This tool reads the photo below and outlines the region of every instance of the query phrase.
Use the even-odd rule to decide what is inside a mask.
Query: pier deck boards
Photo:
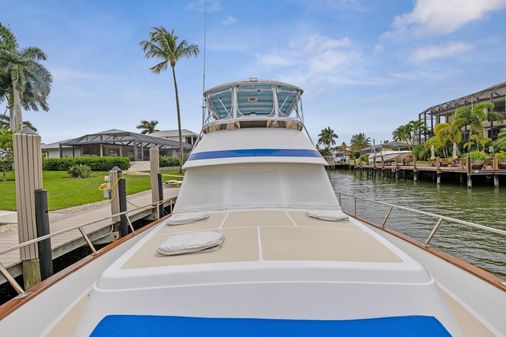
[[[88,207],[79,206],[75,207],[76,211],[69,215],[68,211],[57,210],[50,212],[50,231],[54,232],[91,221],[105,217],[111,214],[111,209],[110,202],[105,201],[89,204]],[[63,255],[68,252],[85,244],[84,240],[78,230],[74,230],[57,236],[52,239],[53,259]],[[19,250],[0,255],[0,262],[7,268],[8,268],[13,276],[20,275],[21,271]],[[89,237],[93,240],[108,234],[113,223],[112,220],[105,220],[84,228],[87,234],[92,233]],[[128,196],[128,201],[133,204],[127,203],[128,209],[132,209],[137,208],[132,205],[141,206],[151,203],[151,191],[149,190]],[[0,233],[0,250],[15,246],[18,242],[18,235],[17,230]],[[149,210],[138,210],[130,213],[130,220],[135,221],[147,216],[152,212]],[[177,196],[179,189],[165,187],[164,192],[165,199]],[[0,283],[4,282],[3,276],[0,276]]]

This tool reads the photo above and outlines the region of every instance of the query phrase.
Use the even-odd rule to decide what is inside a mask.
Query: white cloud
[[[470,51],[473,47],[472,45],[461,42],[453,42],[445,45],[431,45],[420,47],[414,50],[409,56],[409,60],[413,62],[424,62],[432,59],[443,58],[462,53]]]
[[[259,71],[266,70],[281,80],[301,85],[314,84],[355,84],[367,82],[366,76],[361,76],[364,72],[362,69],[363,58],[361,53],[353,48],[351,40],[347,38],[337,39],[326,36],[313,34],[300,37],[290,41],[285,49],[277,49],[269,53],[263,54],[257,54],[257,67]]]
[[[230,15],[228,15],[222,20],[222,24],[227,25],[235,24],[237,21],[238,20],[234,17]]]
[[[221,1],[217,0],[195,0],[191,2],[186,6],[186,9],[192,11],[203,12],[207,9],[207,12],[214,12],[221,11],[222,7]]]
[[[412,12],[401,15],[396,17],[394,23],[395,28],[400,31],[412,28],[419,33],[434,34],[448,34],[453,32],[470,22],[479,20],[486,16],[490,12],[506,8],[506,0],[417,0],[415,7]]]

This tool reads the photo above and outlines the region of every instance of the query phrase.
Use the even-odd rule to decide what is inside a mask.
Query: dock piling
[[[47,190],[43,189],[35,189],[35,213],[37,233],[37,237],[44,236],[50,234],[50,230],[48,212],[48,207]],[[39,264],[41,275],[41,281],[53,275],[53,267],[52,256],[51,241],[49,238],[38,243]]]
[[[31,240],[36,238],[35,199],[35,190],[43,187],[42,164],[41,137],[35,132],[29,128],[26,127],[14,134],[13,139],[15,180],[18,230],[18,238],[20,243]],[[23,277],[25,290],[30,288],[39,283],[41,278],[37,245],[33,244],[20,249],[20,255],[22,262]]]

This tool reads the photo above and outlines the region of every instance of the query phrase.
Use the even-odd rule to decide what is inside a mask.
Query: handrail
[[[169,201],[170,201],[172,206],[177,197],[172,197],[165,199],[128,210],[97,219],[81,224],[80,224],[36,238],[2,250],[0,250],[0,256],[4,254],[54,237],[77,229],[80,233],[92,252],[92,255],[97,254],[97,251],[88,235],[83,228],[90,225],[109,219],[121,216],[126,216],[127,224],[133,234],[135,231],[128,215],[131,212],[143,209],[150,209],[150,208],[158,210],[159,206]],[[27,294],[1,262],[0,263],[0,273],[13,288],[15,289],[19,296],[24,296]],[[157,217],[159,220],[160,216],[157,210]]]
[[[54,232],[16,245],[2,250],[0,250],[0,255],[13,251],[50,238],[78,229],[94,224],[107,219],[117,217],[123,215],[127,215],[132,212],[143,209],[153,208],[162,204],[168,201],[176,199],[176,197],[172,197],[159,201],[148,204],[144,206],[139,207],[107,216],[102,218],[97,219],[81,224]]]
[[[357,200],[369,202],[389,207],[389,209],[380,227],[384,227],[386,224],[393,208],[427,216],[439,219],[426,239],[424,244],[427,246],[440,227],[440,226],[443,221],[447,221],[475,228],[494,233],[502,235],[506,235],[506,230],[496,228],[482,225],[471,222],[425,211],[418,210],[398,205],[390,204],[385,202],[364,198],[359,198],[354,195],[343,193],[337,192],[338,198],[341,205],[342,196],[345,196],[353,198],[353,205],[354,211],[353,215],[357,216],[356,205]]]

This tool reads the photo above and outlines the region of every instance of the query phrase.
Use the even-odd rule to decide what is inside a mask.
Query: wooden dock
[[[375,165],[369,164],[361,164],[352,162],[348,163],[332,163],[327,166],[330,170],[341,169],[350,170],[360,175],[364,175],[368,177],[389,177],[395,179],[411,179],[415,181],[427,179],[433,180],[436,184],[440,184],[445,181],[455,181],[466,184],[468,188],[472,188],[473,184],[473,177],[489,177],[493,182],[492,186],[499,187],[500,182],[506,175],[506,169],[499,169],[497,164],[477,170],[473,170],[469,162],[464,166],[443,166],[439,160],[436,160],[435,165],[429,164],[410,163],[408,166],[401,163],[380,163]]]
[[[51,233],[92,221],[96,219],[101,219],[111,215],[111,208],[110,201],[107,200],[83,206],[74,207],[75,211],[69,212],[56,211],[50,212],[50,225]],[[87,245],[78,229],[54,237],[51,239],[53,260],[68,253],[75,249]],[[90,239],[95,242],[108,239],[113,223],[112,219],[107,219],[88,226],[84,228]],[[9,271],[15,277],[20,276],[22,272],[21,261],[19,250],[0,255],[0,261]],[[127,196],[128,202],[127,209],[131,210],[151,203],[151,190],[150,190]],[[16,229],[8,232],[0,233],[0,250],[15,246],[18,242],[18,234]],[[129,218],[133,222],[143,219],[149,219],[153,214],[152,209],[142,209],[133,211],[129,214]],[[164,187],[164,194],[165,198],[176,197],[179,189]],[[5,279],[0,275],[0,284],[4,283]]]

